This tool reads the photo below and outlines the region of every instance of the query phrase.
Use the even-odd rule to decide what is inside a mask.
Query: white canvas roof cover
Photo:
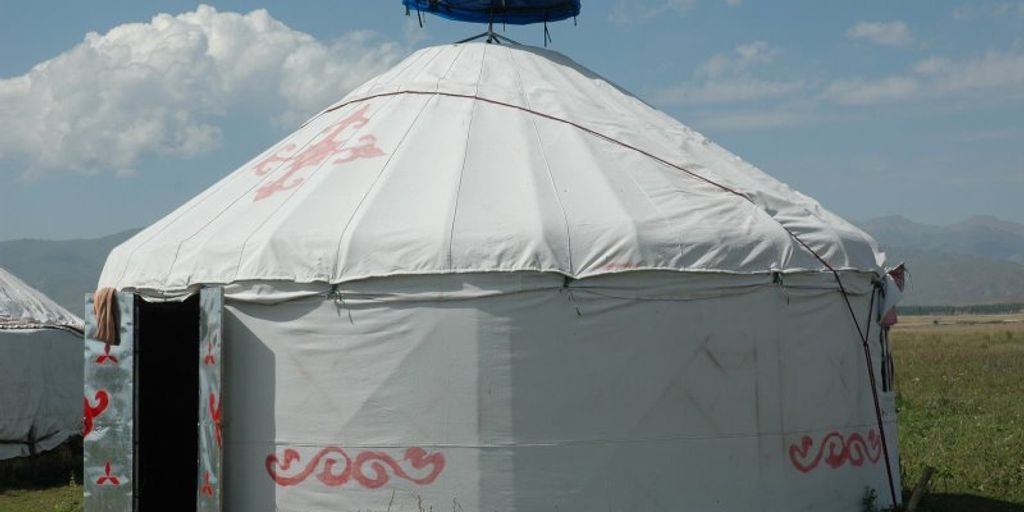
[[[82,320],[0,267],[0,359],[0,460],[29,455],[35,451],[52,449],[72,435],[81,431],[82,406],[81,393],[83,379],[82,366]]]
[[[292,134],[112,252],[101,276],[101,286],[169,291],[248,280],[336,283],[377,276],[529,270],[560,273],[576,278],[633,270],[751,273],[817,271],[828,268],[881,273],[882,253],[864,232],[687,127],[556,52],[527,47],[469,43],[425,48],[363,85]]]
[[[2,268],[0,268],[0,329],[37,329],[46,328],[69,329],[81,332],[84,325],[82,320]]]

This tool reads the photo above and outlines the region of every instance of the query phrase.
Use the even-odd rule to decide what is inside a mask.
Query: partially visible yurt
[[[0,460],[30,455],[54,448],[82,430],[82,320],[66,310],[4,269],[0,267]]]
[[[883,254],[864,232],[702,136],[557,52],[493,40],[423,48],[314,117],[292,134],[110,253],[99,284],[116,290],[122,328],[119,345],[88,341],[86,394],[109,393],[114,406],[94,418],[95,431],[85,439],[86,502],[120,511],[132,503],[242,512],[355,510],[552,511],[856,511],[869,490],[883,507],[900,501],[896,417],[879,314],[887,288]],[[103,352],[120,358],[118,365],[90,363]]]

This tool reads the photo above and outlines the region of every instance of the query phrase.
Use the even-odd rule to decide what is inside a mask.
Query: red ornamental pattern
[[[104,475],[97,479],[96,482],[97,485],[104,485],[109,483],[111,485],[116,486],[120,485],[120,481],[119,477],[112,475],[111,461],[107,461],[105,465],[104,471]]]
[[[109,401],[109,395],[105,390],[100,390],[95,393],[94,399],[98,402],[95,406],[90,403],[88,397],[83,397],[84,426],[83,431],[83,438],[87,437],[93,430],[94,426],[94,419],[103,413],[107,408]]]
[[[374,135],[363,135],[358,138],[358,144],[348,145],[357,130],[370,122],[366,114],[370,105],[365,105],[354,113],[323,130],[320,139],[296,152],[296,144],[292,143],[286,145],[277,152],[259,162],[254,168],[254,174],[262,177],[278,167],[272,165],[280,162],[286,169],[282,175],[273,181],[258,188],[254,200],[260,200],[279,192],[297,187],[303,183],[304,177],[293,177],[298,172],[309,167],[315,168],[321,166],[331,157],[338,156],[331,163],[336,164],[346,163],[357,159],[378,157],[386,154],[376,146],[376,139]]]
[[[109,361],[110,362],[115,365],[119,362],[116,356],[110,355],[110,344],[104,344],[104,354],[98,356],[95,360],[96,363],[101,365]]]
[[[214,365],[216,362],[213,352],[214,348],[212,339],[208,344],[207,348],[207,352],[204,358],[204,365]]]
[[[822,460],[830,467],[834,469],[841,467],[848,462],[853,466],[859,467],[866,461],[877,463],[882,455],[880,435],[872,428],[867,434],[867,441],[858,433],[854,432],[845,437],[840,432],[831,432],[825,435],[817,445],[817,450],[811,451],[815,444],[814,440],[809,436],[803,436],[799,444],[791,444],[788,451],[790,459],[795,468],[805,474],[817,468]]]
[[[221,447],[222,442],[221,423],[221,405],[214,393],[210,393],[208,403],[208,408],[210,416],[214,425],[215,433],[215,437],[218,448]]]
[[[280,486],[290,486],[299,484],[305,480],[322,464],[322,468],[315,477],[327,486],[341,486],[352,480],[365,488],[374,489],[381,487],[389,481],[392,474],[396,477],[421,485],[431,485],[445,468],[445,456],[439,452],[429,454],[422,448],[412,447],[405,450],[404,459],[413,470],[421,471],[429,466],[431,471],[420,477],[410,476],[397,461],[388,454],[381,451],[365,451],[357,454],[354,461],[342,448],[333,446],[322,449],[313,456],[303,469],[289,476],[286,474],[294,464],[301,461],[301,455],[294,449],[285,449],[282,462],[275,453],[267,456],[265,466],[270,477]],[[339,464],[343,464],[338,472],[334,471]],[[367,464],[371,474],[366,473]]]
[[[211,474],[207,471],[208,472],[204,472],[204,481],[200,491],[201,495],[205,496],[212,497],[214,493],[212,485],[210,479]]]

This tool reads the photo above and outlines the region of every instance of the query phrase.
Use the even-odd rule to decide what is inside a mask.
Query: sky
[[[600,74],[841,215],[854,221],[899,214],[919,222],[945,224],[981,214],[1024,223],[1024,1],[869,1],[853,2],[722,0],[584,0],[580,18],[551,25],[551,47]],[[91,238],[153,223],[295,129],[304,119],[421,47],[450,43],[480,32],[482,27],[428,17],[422,29],[397,0],[227,2],[137,1],[57,2],[0,0],[0,238]],[[526,44],[542,45],[541,26],[508,27],[505,35]]]

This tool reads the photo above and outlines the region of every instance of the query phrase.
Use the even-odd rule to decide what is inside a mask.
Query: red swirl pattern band
[[[791,462],[796,469],[804,473],[809,472],[817,468],[822,460],[831,468],[836,469],[847,463],[859,467],[866,461],[877,464],[881,456],[881,442],[880,437],[874,429],[869,429],[866,440],[860,433],[855,432],[845,436],[838,432],[831,432],[823,436],[817,444],[817,449],[812,452],[815,442],[813,438],[806,435],[801,438],[800,443],[790,445],[788,451]]]
[[[281,459],[275,454],[267,455],[265,466],[269,475],[279,486],[290,486],[300,484],[322,466],[321,470],[314,476],[326,486],[340,486],[352,481],[368,489],[374,489],[384,486],[393,476],[421,485],[431,485],[445,468],[445,456],[439,452],[428,454],[423,448],[411,447],[405,450],[403,459],[414,470],[419,472],[429,467],[429,472],[419,477],[411,476],[392,456],[382,451],[366,451],[358,453],[354,460],[340,447],[330,446],[320,450],[298,471],[288,474],[296,463],[301,463],[302,456],[296,449],[286,448]]]

